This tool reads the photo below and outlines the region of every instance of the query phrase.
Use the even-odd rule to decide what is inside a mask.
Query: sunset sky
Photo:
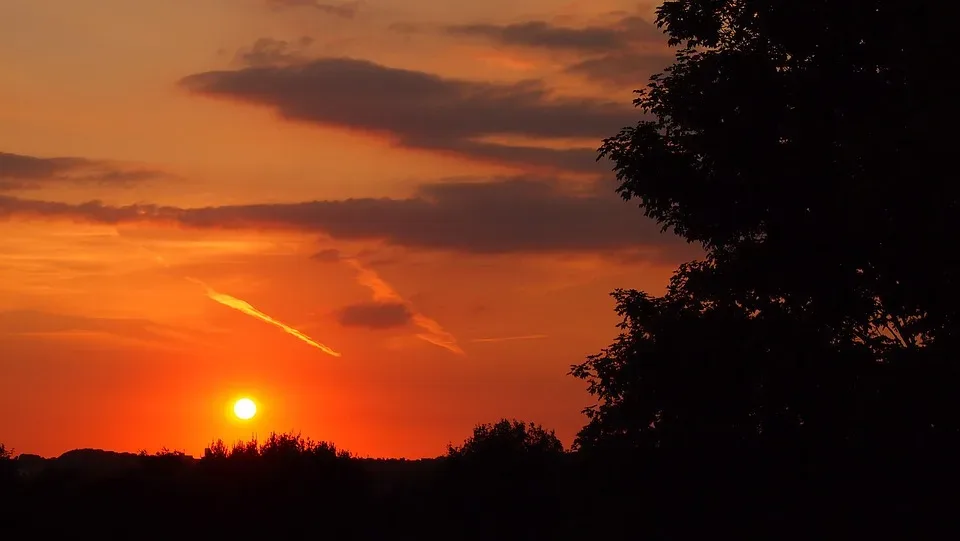
[[[617,331],[610,291],[619,286],[661,292],[675,265],[696,256],[692,248],[666,234],[617,194],[609,164],[594,162],[599,141],[639,118],[630,93],[671,60],[664,38],[651,23],[655,2],[527,0],[368,0],[344,3],[303,0],[3,0],[0,4],[0,374],[0,441],[20,452],[53,456],[81,446],[127,451],[177,448],[198,456],[209,441],[294,430],[368,456],[436,456],[468,435],[475,424],[513,416],[554,428],[567,446],[585,421],[579,410],[591,402],[582,383],[567,375],[570,366],[610,343]],[[256,399],[259,415],[246,423],[231,418],[232,403],[243,395]]]

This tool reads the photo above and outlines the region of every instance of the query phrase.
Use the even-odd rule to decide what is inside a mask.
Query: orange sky
[[[371,456],[434,456],[469,433],[474,424],[512,416],[554,427],[567,445],[585,421],[579,411],[590,402],[582,384],[566,375],[570,366],[609,343],[617,331],[609,291],[618,286],[661,291],[673,267],[693,254],[617,197],[609,167],[591,162],[600,138],[637,119],[630,92],[670,58],[649,22],[653,7],[625,1],[493,0],[468,4],[443,0],[368,0],[356,3],[285,0],[88,0],[6,0],[0,8],[0,264],[0,440],[20,452],[54,455],[79,447],[153,451],[163,446],[198,454],[209,441],[292,430]],[[244,302],[342,355],[336,358],[279,328],[216,300],[208,289]],[[255,420],[240,424],[227,413],[232,400],[246,394],[261,407]]]

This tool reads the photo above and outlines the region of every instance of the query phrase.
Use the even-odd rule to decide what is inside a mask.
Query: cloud
[[[535,20],[503,25],[486,23],[450,25],[442,27],[443,31],[451,35],[480,38],[502,45],[590,53],[607,52],[627,49],[636,45],[647,44],[666,45],[666,37],[655,25],[640,17],[627,15],[608,25],[583,26],[579,27],[557,25],[547,21]],[[422,30],[426,27],[401,23],[391,26],[392,30],[405,33],[415,33]]]
[[[361,5],[361,1],[348,2],[332,4],[319,2],[315,0],[266,0],[267,5],[276,11],[293,8],[308,7],[313,8],[325,14],[343,18],[351,19],[355,17],[359,12]]]
[[[621,86],[641,87],[650,75],[660,71],[673,62],[673,54],[667,47],[667,38],[656,25],[636,15],[618,14],[616,20],[605,25],[579,26],[564,26],[541,20],[533,20],[510,24],[466,24],[441,26],[440,30],[448,35],[481,39],[500,45],[575,54],[570,65],[564,71],[590,80]],[[408,23],[396,23],[390,26],[391,31],[408,35],[426,32],[437,26]]]
[[[205,288],[207,296],[214,301],[241,312],[254,318],[275,326],[287,333],[331,356],[342,357],[340,353],[306,335],[297,329],[283,323],[256,308],[244,300],[217,291],[199,279],[189,277],[185,278]]]
[[[587,138],[599,141],[634,121],[635,111],[625,104],[595,99],[556,98],[541,81],[525,81],[509,84],[446,78],[423,72],[386,67],[369,61],[345,58],[322,58],[299,64],[205,72],[184,77],[179,84],[195,94],[236,100],[273,108],[286,119],[337,127],[364,130],[389,136],[402,146],[451,153],[483,160],[597,172],[595,146],[560,150],[532,145],[502,144],[481,140],[493,136],[517,136],[533,139],[564,138]]]
[[[601,51],[623,47],[626,43],[624,35],[613,28],[595,27],[578,28],[558,27],[543,21],[530,21],[506,26],[489,24],[453,25],[446,28],[447,32],[456,35],[482,37],[505,45],[516,45],[554,49],[570,49],[582,51]]]
[[[400,304],[406,306],[411,316],[412,323],[424,331],[415,336],[420,339],[459,355],[466,355],[460,347],[455,336],[448,332],[435,320],[418,311],[371,268],[363,266],[356,258],[344,258],[343,261],[353,267],[357,272],[357,282],[370,290],[374,301],[380,303]]]
[[[339,323],[344,326],[361,327],[376,330],[402,327],[411,323],[413,315],[405,303],[398,302],[375,302],[371,303],[363,303],[346,306],[340,310],[337,315]]]
[[[532,335],[511,336],[505,337],[483,338],[472,339],[471,342],[478,343],[498,343],[516,341],[521,341],[545,339],[548,338],[548,335],[542,334],[536,334]]]
[[[645,85],[650,75],[661,71],[666,67],[673,63],[675,57],[667,52],[659,53],[655,52],[643,53],[623,53],[619,52],[581,60],[567,67],[565,71],[569,73],[583,76],[587,78],[625,86],[633,85],[634,89]]]
[[[154,170],[126,168],[106,161],[72,157],[54,157],[46,158],[0,152],[0,191],[36,189],[50,183],[95,183],[119,185],[127,185],[169,176],[159,171]]]
[[[635,207],[599,186],[585,193],[573,193],[563,190],[559,184],[535,179],[513,178],[487,182],[453,182],[422,185],[413,197],[401,199],[371,198],[190,208],[168,207],[151,205],[109,206],[95,201],[77,205],[65,203],[0,196],[0,219],[58,218],[113,225],[140,222],[170,223],[187,228],[280,229],[318,233],[340,240],[376,240],[388,245],[410,248],[489,254],[524,252],[588,252],[641,250],[650,258],[666,257],[671,261],[693,255],[696,250],[675,235],[661,233],[660,227]]]
[[[235,58],[241,65],[253,67],[287,65],[305,61],[305,57],[302,52],[314,42],[312,38],[305,36],[293,43],[283,40],[279,40],[271,38],[259,38],[252,46],[239,50]]]
[[[0,311],[0,335],[45,335],[78,332],[91,332],[109,334],[131,339],[149,342],[170,342],[174,335],[183,334],[180,330],[144,319],[116,318],[105,318],[44,312],[31,310]]]
[[[336,249],[325,249],[311,256],[312,259],[319,262],[327,263],[338,262],[341,260],[342,256],[340,251]]]

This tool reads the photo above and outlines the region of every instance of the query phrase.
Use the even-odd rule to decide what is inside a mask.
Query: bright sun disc
[[[246,420],[253,418],[256,414],[257,408],[255,403],[248,398],[243,398],[234,403],[234,413],[239,419]]]

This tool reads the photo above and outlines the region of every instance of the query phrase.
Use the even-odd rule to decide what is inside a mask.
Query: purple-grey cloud
[[[217,228],[284,229],[318,233],[338,240],[376,240],[388,245],[409,248],[491,254],[521,252],[641,251],[651,258],[666,258],[672,261],[697,256],[700,252],[674,235],[664,232],[633,205],[625,202],[605,188],[574,194],[563,190],[555,183],[531,179],[506,179],[490,182],[429,184],[421,186],[415,196],[403,199],[371,198],[317,201],[286,204],[277,203],[193,208],[148,205],[108,206],[95,201],[79,205],[0,196],[0,219],[56,218],[108,224],[143,222],[169,223],[186,228]]]
[[[388,302],[373,302],[349,305],[342,308],[337,312],[337,319],[341,325],[349,327],[361,327],[376,330],[388,329],[406,326],[412,322],[413,314],[405,304]]]
[[[557,50],[566,50],[588,53],[622,51],[638,44],[666,44],[666,37],[655,25],[639,17],[633,16],[626,16],[609,25],[577,27],[560,26],[546,21],[536,20],[504,25],[483,23],[475,24],[448,25],[443,28],[450,35],[481,38],[502,45],[528,47]],[[394,30],[409,32],[418,28],[414,26],[395,25]]]
[[[305,61],[304,50],[314,42],[312,38],[305,36],[292,43],[288,41],[269,38],[260,38],[251,46],[240,49],[236,56],[236,61],[245,66],[255,67],[287,65]]]
[[[567,67],[565,71],[588,78],[626,87],[637,88],[645,86],[651,74],[659,72],[674,62],[674,57],[668,52],[628,53],[613,53],[581,60]]]
[[[73,157],[52,157],[46,158],[0,152],[0,191],[36,189],[51,183],[96,183],[118,185],[128,185],[169,176],[162,172],[154,170],[125,168],[119,165],[104,161]]]
[[[511,24],[465,24],[441,26],[440,30],[448,35],[481,39],[499,45],[566,52],[577,54],[566,72],[611,85],[636,88],[644,85],[648,77],[672,63],[673,55],[666,46],[667,38],[656,25],[638,16],[621,14],[619,19],[609,24],[577,27],[563,26],[538,19]],[[390,26],[391,31],[408,35],[429,32],[437,26],[411,23],[396,23]]]
[[[324,249],[311,256],[311,259],[323,263],[331,263],[338,262],[342,260],[342,255],[340,251],[336,249]]]
[[[267,5],[271,8],[276,11],[292,8],[310,7],[326,14],[338,17],[350,19],[354,18],[359,12],[361,5],[360,1],[337,3],[326,3],[315,0],[266,0]]]
[[[595,147],[561,150],[537,146],[492,143],[481,138],[495,136],[523,136],[529,138],[588,138],[600,140],[634,121],[635,111],[625,104],[593,99],[556,98],[541,81],[526,81],[510,84],[483,82],[446,78],[423,72],[386,67],[367,61],[344,58],[323,58],[304,63],[200,73],[184,77],[179,84],[196,94],[237,100],[274,108],[284,118],[324,125],[366,130],[391,136],[402,146],[454,153],[483,160],[598,172]]]
[[[625,37],[615,29],[600,27],[575,28],[557,27],[543,21],[531,21],[529,22],[507,25],[480,24],[454,25],[445,28],[449,34],[461,36],[480,37],[506,45],[514,45],[552,49],[568,49],[594,52],[620,48],[626,45]]]

